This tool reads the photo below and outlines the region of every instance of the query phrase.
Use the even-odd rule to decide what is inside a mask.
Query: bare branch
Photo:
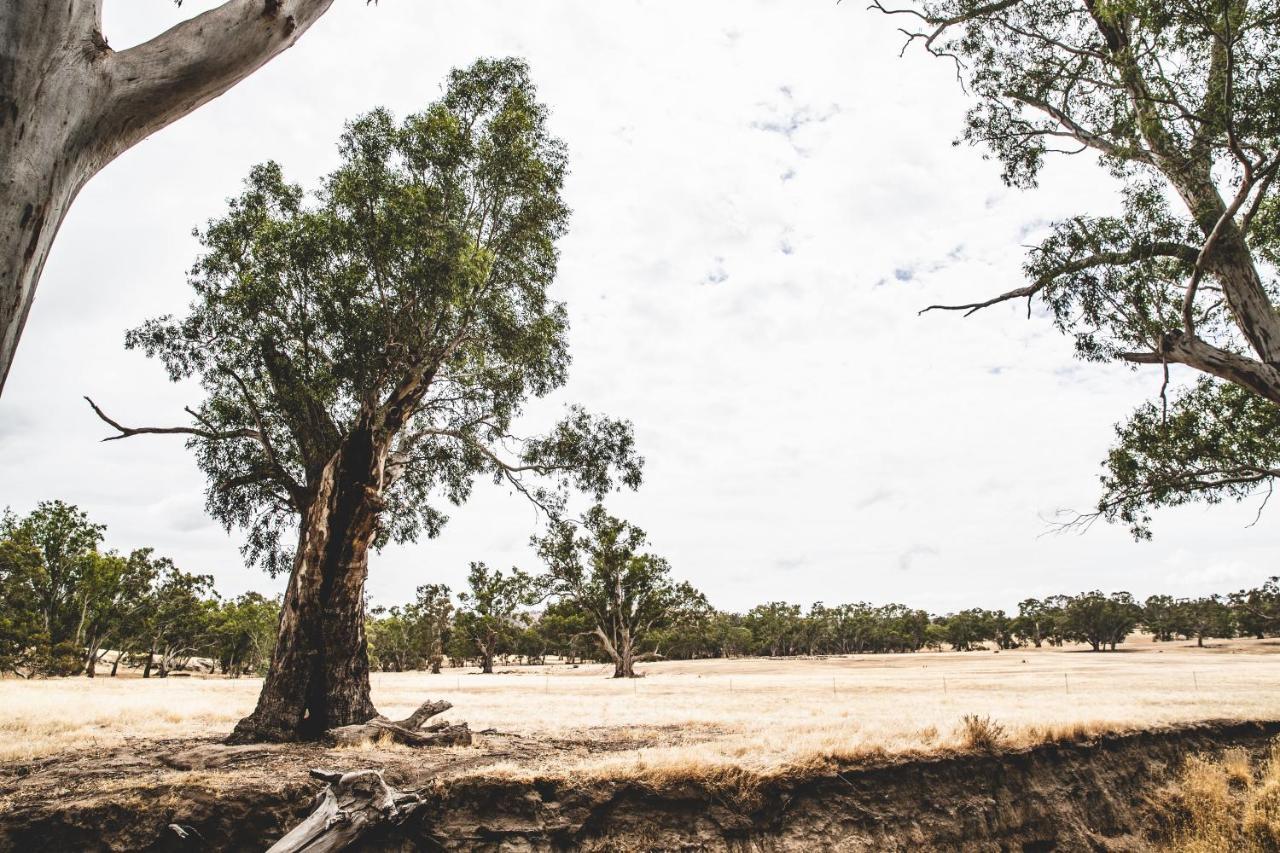
[[[1028,298],[1028,316],[1030,316],[1030,299],[1057,277],[1105,265],[1118,265],[1155,257],[1168,257],[1180,259],[1193,264],[1198,256],[1197,250],[1184,244],[1166,241],[1156,241],[1137,245],[1121,252],[1101,252],[1067,263],[1041,276],[1032,284],[1009,291],[984,301],[965,304],[951,305],[938,304],[929,306],[919,311],[918,315],[932,310],[965,311],[965,317],[993,305],[1019,298]]]
[[[86,396],[84,398],[100,419],[118,431],[119,435],[105,437],[102,441],[111,441],[143,434],[180,434],[191,435],[211,440],[221,440],[239,438],[248,438],[260,441],[262,436],[255,430],[244,428],[226,431],[214,431],[189,427],[140,427],[136,428],[126,427],[107,416],[94,401]]]

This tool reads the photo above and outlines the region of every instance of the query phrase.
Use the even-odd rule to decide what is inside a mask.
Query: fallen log
[[[387,785],[380,772],[371,769],[344,773],[314,769],[309,772],[313,777],[328,782],[327,786],[317,797],[315,808],[307,818],[269,849],[266,853],[324,853],[347,850],[358,841],[384,826],[397,824],[405,819],[419,802],[417,794],[402,793]]]
[[[382,739],[392,740],[413,747],[471,745],[472,739],[468,724],[451,725],[445,722],[439,722],[423,727],[426,720],[451,708],[450,701],[427,701],[402,721],[392,721],[380,715],[364,723],[328,729],[325,738],[335,746],[354,746]]]

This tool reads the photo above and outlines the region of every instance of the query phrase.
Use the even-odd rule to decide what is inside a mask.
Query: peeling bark
[[[142,139],[214,99],[294,43],[330,6],[333,0],[232,0],[181,23],[152,40],[120,52],[112,51],[101,31],[101,0],[5,0],[0,5],[0,191],[0,393],[4,386],[51,245],[70,205],[86,182],[108,163]]]
[[[365,723],[378,715],[369,694],[369,667],[364,620],[364,587],[368,566],[368,551],[374,536],[378,503],[369,481],[377,482],[378,456],[367,433],[357,431],[320,473],[310,505],[304,510],[294,565],[283,605],[274,654],[255,711],[236,726],[230,742],[283,741],[318,738],[329,728]]]

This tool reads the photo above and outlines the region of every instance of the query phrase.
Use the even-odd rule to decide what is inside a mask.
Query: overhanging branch
[[[240,438],[248,438],[261,442],[262,438],[258,431],[246,428],[223,431],[217,431],[187,427],[127,427],[107,416],[95,402],[87,396],[84,397],[99,418],[118,431],[118,435],[105,437],[102,441],[110,441],[145,434],[179,434],[196,436],[210,440],[222,440]]]

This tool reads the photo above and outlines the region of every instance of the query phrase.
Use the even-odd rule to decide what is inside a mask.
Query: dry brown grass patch
[[[1177,782],[1172,804],[1175,814],[1171,848],[1182,853],[1222,853],[1227,850],[1242,853],[1275,853],[1280,850],[1280,741],[1273,743],[1268,757],[1256,767],[1245,749],[1229,749],[1216,756],[1192,756],[1186,760]]]

